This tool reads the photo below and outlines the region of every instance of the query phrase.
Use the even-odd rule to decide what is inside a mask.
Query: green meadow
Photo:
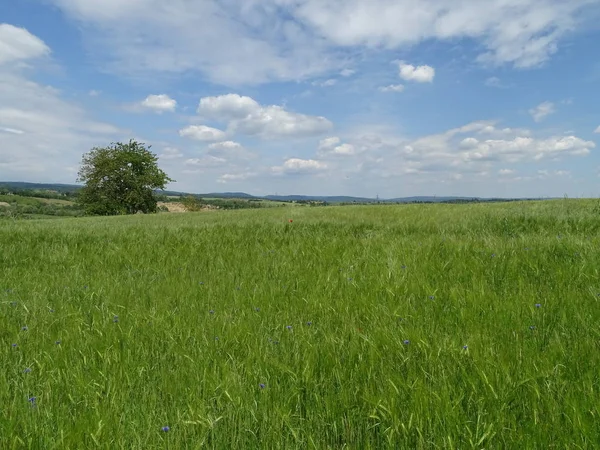
[[[297,207],[120,217],[0,221],[0,449],[201,449],[438,449],[596,449],[600,441],[600,213],[594,200],[554,200],[490,204]]]

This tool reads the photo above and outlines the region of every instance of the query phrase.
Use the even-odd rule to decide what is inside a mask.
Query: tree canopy
[[[157,165],[158,157],[147,149],[145,144],[130,139],[129,143],[114,143],[107,147],[93,148],[90,152],[83,155],[77,181],[83,182],[84,186],[79,194],[78,200],[84,207],[87,214],[104,215],[134,214],[138,212],[152,213],[157,211],[157,199],[154,191],[158,189],[165,189],[168,182],[175,181],[170,178]]]

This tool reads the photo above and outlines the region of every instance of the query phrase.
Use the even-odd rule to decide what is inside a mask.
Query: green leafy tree
[[[158,157],[142,144],[130,139],[129,143],[114,143],[107,147],[99,148],[93,148],[90,152],[83,155],[77,181],[84,183],[84,187],[79,191],[78,201],[84,208],[87,214],[102,215],[134,214],[138,212],[149,213],[157,212],[157,198],[154,192],[157,189],[165,189],[167,183],[173,181],[157,165]]]

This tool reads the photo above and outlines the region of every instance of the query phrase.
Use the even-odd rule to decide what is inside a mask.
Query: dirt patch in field
[[[0,202],[0,207],[10,207],[11,205],[9,203],[5,202]]]
[[[178,202],[159,202],[156,204],[160,207],[165,206],[169,212],[180,213],[188,212],[183,204]],[[202,208],[202,211],[213,211],[219,209],[216,207],[211,205],[207,205]]]

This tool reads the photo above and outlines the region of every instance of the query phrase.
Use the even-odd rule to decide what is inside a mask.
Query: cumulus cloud
[[[158,155],[159,159],[166,160],[172,160],[181,158],[183,155],[181,151],[179,149],[171,147],[165,147],[162,153]]]
[[[341,76],[344,77],[349,77],[356,73],[356,71],[352,69],[348,68],[344,68],[340,73]]]
[[[500,169],[498,172],[499,175],[504,176],[513,175],[515,172],[515,170],[509,169]]]
[[[0,66],[4,64],[42,57],[50,54],[50,48],[40,39],[32,34],[24,28],[19,28],[9,24],[4,23],[0,25]]]
[[[229,84],[258,83],[276,80],[294,80],[305,79],[347,67],[348,61],[338,49],[342,47],[365,49],[406,49],[422,42],[434,40],[451,42],[461,39],[470,39],[484,50],[477,59],[483,64],[507,64],[522,68],[535,67],[545,62],[557,51],[560,41],[586,21],[586,8],[595,8],[597,3],[589,0],[521,0],[517,1],[491,0],[485,2],[434,0],[420,1],[417,9],[413,0],[266,0],[258,1],[236,0],[207,0],[195,2],[177,0],[167,3],[161,0],[140,0],[130,1],[48,0],[57,6],[71,19],[85,25],[82,29],[90,49],[103,56],[102,62],[113,70],[130,74],[201,72],[214,82]]]
[[[497,88],[501,89],[509,87],[499,79],[501,78],[499,78],[494,76],[486,79],[484,84],[489,87]]]
[[[201,173],[206,172],[207,169],[213,169],[211,168],[221,167],[227,164],[227,160],[226,159],[213,156],[209,155],[203,155],[202,157],[196,158],[192,158],[185,160],[184,165],[185,163],[186,168],[181,171],[184,173],[190,174],[197,173]]]
[[[328,156],[352,156],[358,154],[357,150],[355,146],[347,143],[341,143],[340,137],[331,137],[322,140],[319,142],[318,151],[319,156],[325,157]]]
[[[225,184],[231,182],[237,182],[246,180],[250,178],[257,177],[258,173],[250,171],[246,172],[236,173],[226,173],[220,176],[217,180],[218,183]]]
[[[63,97],[59,90],[32,80],[21,70],[23,67],[19,62],[50,54],[50,50],[44,42],[26,30],[5,24],[0,26],[0,60],[6,64],[0,64],[0,133],[2,144],[0,148],[0,179],[33,180],[43,180],[71,183],[75,181],[77,171],[76,167],[81,160],[81,155],[95,146],[103,146],[108,142],[123,139],[124,131],[114,125],[98,121],[76,103]]]
[[[363,178],[375,177],[380,178],[419,175],[421,181],[437,182],[443,179],[456,180],[455,174],[462,174],[464,180],[471,180],[494,171],[504,177],[514,174],[512,170],[501,166],[519,163],[533,163],[549,160],[553,161],[569,157],[579,157],[588,155],[595,146],[594,142],[584,140],[576,136],[535,136],[528,130],[513,128],[497,128],[493,122],[479,121],[443,132],[414,139],[394,139],[372,136],[368,139],[346,138],[348,143],[365,152],[361,154],[359,166]],[[341,140],[332,140],[321,145],[329,149],[340,145]],[[332,171],[339,171],[342,160],[336,158],[337,166],[331,167]],[[327,155],[320,150],[319,156]]]
[[[159,95],[149,95],[146,99],[142,101],[140,105],[142,108],[151,110],[158,113],[167,112],[174,112],[177,105],[177,101],[164,94]]]
[[[203,125],[191,125],[179,131],[180,136],[206,142],[223,140],[226,136],[226,133],[221,130]]]
[[[383,86],[378,89],[382,92],[394,92],[399,93],[404,91],[404,85],[400,84],[391,84],[393,85]]]
[[[209,145],[209,150],[208,154],[213,156],[222,157],[231,160],[251,159],[257,156],[243,147],[240,143],[232,141],[224,141],[215,143]]]
[[[325,118],[320,116],[313,116],[287,111],[284,107],[275,105],[263,106],[250,97],[233,94],[202,98],[198,108],[198,113],[203,117],[228,123],[227,129],[231,133],[238,133],[270,139],[289,137],[304,137],[322,134],[332,128],[333,124]]]
[[[337,80],[335,79],[326,79],[328,80],[320,81],[316,81],[312,83],[313,86],[328,87],[335,86],[333,85],[337,84]]]
[[[555,106],[552,102],[546,101],[533,108],[530,109],[529,112],[535,122],[540,122],[546,117],[556,112]]]
[[[272,173],[277,175],[290,174],[305,174],[316,173],[327,169],[327,164],[323,162],[311,159],[306,160],[297,158],[289,158],[280,166],[275,166],[271,168]]]
[[[594,131],[594,133],[599,134],[600,134],[600,126],[598,126]]]
[[[412,81],[422,83],[428,82],[432,82],[435,76],[435,70],[432,66],[424,65],[415,67],[414,65],[408,64],[400,60],[399,65],[399,75],[403,80],[408,81]]]

